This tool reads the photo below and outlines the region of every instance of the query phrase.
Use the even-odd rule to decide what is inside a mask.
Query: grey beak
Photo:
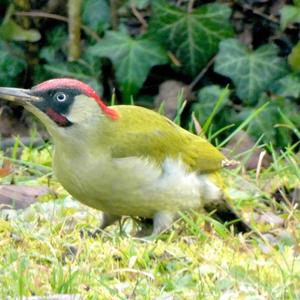
[[[17,102],[21,104],[25,102],[32,102],[39,101],[42,100],[38,97],[31,95],[30,94],[30,90],[24,89],[14,88],[0,87],[0,99],[3,99],[9,101]]]

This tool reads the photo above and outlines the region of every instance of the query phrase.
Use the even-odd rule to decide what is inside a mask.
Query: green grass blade
[[[286,124],[285,124],[281,126],[281,124],[279,124],[275,127],[286,127],[292,130],[296,136],[300,139],[300,132],[297,128],[295,124],[286,116],[287,115],[283,113],[281,109],[279,109],[279,113]]]
[[[183,112],[185,107],[186,107],[187,102],[188,101],[184,100],[184,96],[183,89],[182,89],[179,94],[178,96],[177,105],[176,115],[174,119],[174,123],[177,123],[175,124],[180,125],[181,121],[181,116]]]
[[[229,90],[228,85],[227,85],[222,92],[216,104],[213,109],[213,110],[206,121],[203,126],[203,132],[206,133],[212,122],[214,117],[218,111],[219,108],[223,102],[226,98],[227,94],[228,96]]]
[[[264,104],[256,110],[241,124],[222,142],[217,146],[219,147],[223,147],[226,143],[227,145],[228,141],[240,131],[244,128],[256,117],[269,105],[269,102],[267,102]]]

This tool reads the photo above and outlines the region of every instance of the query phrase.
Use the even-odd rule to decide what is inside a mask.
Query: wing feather
[[[160,165],[167,157],[176,158],[180,157],[190,170],[202,172],[209,172],[217,170],[222,167],[222,162],[225,158],[223,154],[206,140],[187,131],[177,125],[165,117],[145,108],[134,106],[119,105],[113,107],[119,114],[122,124],[122,128],[118,128],[118,136],[111,144],[111,152],[113,158],[118,158],[134,156],[141,157],[145,157],[154,161]]]

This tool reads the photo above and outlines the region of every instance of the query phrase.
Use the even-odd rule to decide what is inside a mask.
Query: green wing
[[[178,126],[167,118],[147,109],[136,106],[131,106],[122,105],[112,107],[119,112],[120,117],[119,122],[115,120],[114,136],[118,136],[111,143],[111,150],[113,158],[118,158],[134,156],[146,157],[151,159],[160,164],[168,157],[178,158],[179,156],[185,162],[192,171],[208,172],[217,170],[221,168],[222,162],[225,158],[223,154],[219,151],[207,141],[189,132]]]

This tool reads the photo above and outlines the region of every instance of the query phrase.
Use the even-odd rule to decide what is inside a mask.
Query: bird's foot
[[[149,226],[143,227],[141,231],[140,231],[134,236],[139,240],[147,242],[157,240],[162,233],[171,228],[174,221],[176,220],[177,216],[178,215],[173,212],[163,211],[156,213],[153,218],[153,228],[151,234],[147,235],[151,232],[149,231],[150,227]]]
[[[116,221],[120,219],[120,216],[117,216],[106,213],[103,213],[102,216],[102,220],[100,225],[97,229],[93,231],[89,230],[81,230],[80,233],[81,238],[84,238],[86,234],[87,236],[95,239],[95,238],[99,237],[103,234],[103,230],[108,226],[113,224]]]

